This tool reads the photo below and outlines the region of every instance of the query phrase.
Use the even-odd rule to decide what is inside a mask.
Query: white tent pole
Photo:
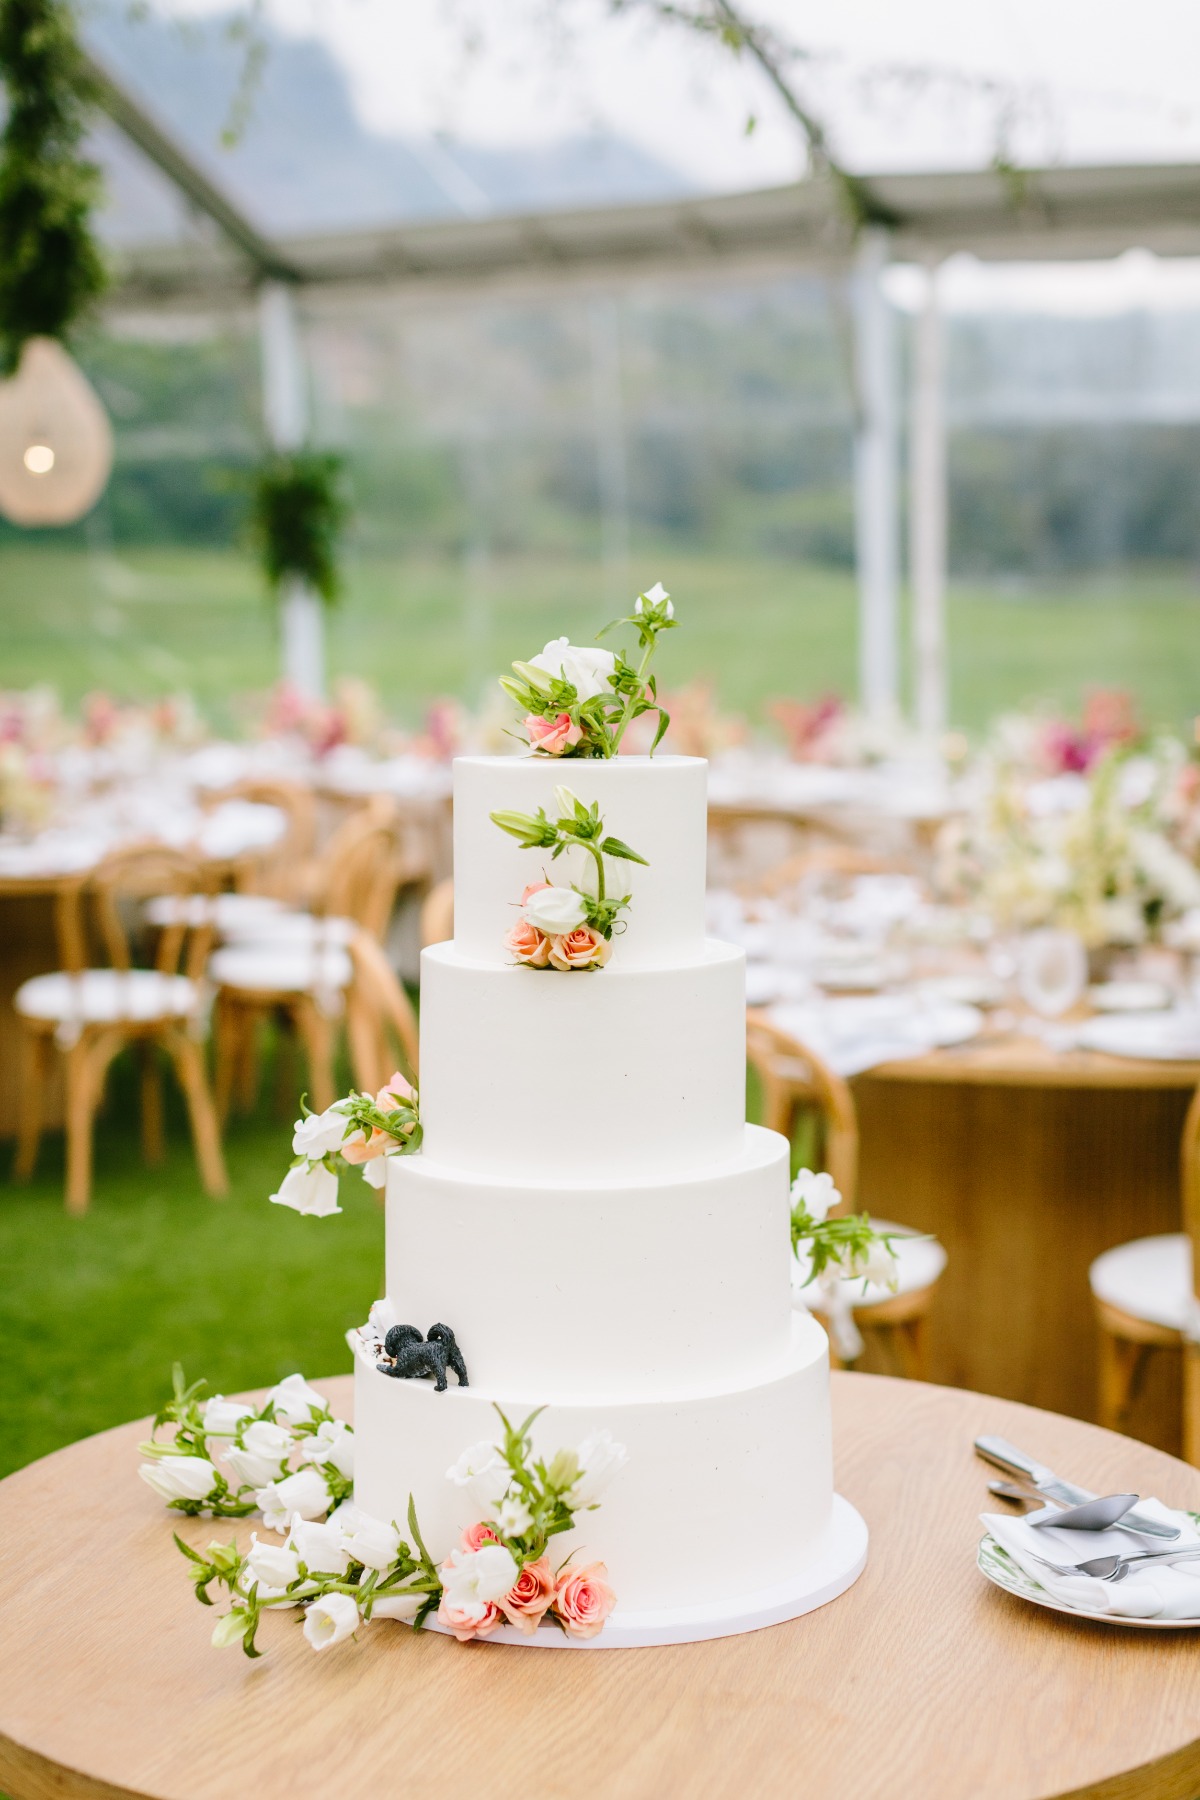
[[[267,280],[259,290],[259,308],[264,420],[268,442],[279,452],[299,450],[307,438],[308,410],[305,366],[292,283]],[[321,597],[299,579],[288,579],[281,594],[282,675],[285,680],[306,698],[321,699],[325,690],[324,614]]]
[[[619,604],[629,579],[629,493],[621,383],[620,318],[617,300],[609,295],[594,295],[589,302],[589,326],[593,403],[597,441],[602,550],[607,601],[610,606]]]
[[[946,728],[948,713],[945,608],[947,540],[947,511],[942,320],[939,302],[937,264],[927,265],[925,299],[916,321],[911,398],[909,528],[912,597],[915,713],[918,730],[933,736]]]
[[[854,278],[857,405],[858,419],[855,465],[856,552],[859,598],[859,655],[860,703],[872,718],[889,718],[898,711],[898,507],[895,346],[892,316],[881,283],[889,254],[889,233],[882,227],[868,227],[862,234]]]

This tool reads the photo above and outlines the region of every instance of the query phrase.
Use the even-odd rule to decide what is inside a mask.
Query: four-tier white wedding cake
[[[705,937],[706,763],[691,757],[464,757],[454,764],[455,938],[422,954],[420,1103],[424,1137],[420,1154],[388,1159],[386,1313],[422,1328],[448,1322],[468,1367],[470,1386],[391,1378],[377,1367],[377,1345],[358,1339],[355,1401],[358,1504],[380,1519],[405,1519],[411,1496],[433,1559],[446,1556],[473,1515],[469,1498],[445,1476],[467,1446],[495,1435],[495,1405],[516,1419],[541,1406],[531,1437],[541,1454],[607,1430],[628,1456],[598,1511],[582,1513],[560,1548],[604,1559],[619,1605],[597,1645],[666,1642],[731,1632],[793,1616],[842,1592],[864,1565],[866,1527],[833,1490],[826,1334],[791,1303],[788,1147],[783,1137],[745,1123],[744,954]],[[506,942],[528,883],[543,877],[543,859],[492,822],[494,812],[556,815],[564,779],[585,807],[597,803],[607,831],[647,859],[609,864],[610,891],[630,894],[603,967],[567,973],[516,964]],[[583,850],[544,866],[551,883],[581,885],[591,864]],[[518,1641],[570,1641],[548,1630]]]

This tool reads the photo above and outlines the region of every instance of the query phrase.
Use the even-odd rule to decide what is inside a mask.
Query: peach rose
[[[521,961],[538,968],[547,966],[551,951],[551,940],[524,919],[520,919],[511,929],[505,940],[507,948]]]
[[[396,1069],[376,1096],[376,1104],[383,1112],[391,1112],[399,1105],[411,1100],[413,1092],[412,1087],[407,1078]]]
[[[340,1153],[346,1162],[352,1165],[362,1165],[384,1154],[393,1141],[389,1134],[379,1129],[373,1129],[369,1140],[361,1130],[357,1131],[339,1145]]]
[[[608,1583],[605,1563],[597,1562],[578,1569],[569,1564],[559,1573],[554,1600],[554,1606],[566,1635],[584,1640],[598,1635],[616,1603],[616,1596]]]
[[[478,1619],[471,1618],[466,1611],[452,1605],[443,1598],[437,1613],[438,1620],[451,1630],[459,1642],[467,1642],[473,1639],[486,1637],[504,1623],[504,1617],[498,1604],[491,1602],[484,1604],[482,1617]]]
[[[549,962],[555,968],[563,971],[604,965],[611,955],[611,944],[590,927],[582,925],[553,939],[549,952]]]
[[[499,1603],[510,1624],[526,1635],[532,1635],[555,1600],[556,1582],[547,1558],[543,1557],[525,1564],[514,1586]]]
[[[521,907],[536,893],[545,891],[552,885],[548,882],[544,880],[528,884],[522,894],[520,903]]]
[[[559,755],[578,744],[583,734],[580,727],[572,723],[568,713],[563,712],[554,719],[549,719],[527,716],[523,722],[533,748],[554,755]]]
[[[463,1550],[472,1551],[478,1550],[484,1543],[500,1543],[501,1539],[494,1525],[486,1521],[480,1521],[465,1528],[461,1534],[460,1545]]]

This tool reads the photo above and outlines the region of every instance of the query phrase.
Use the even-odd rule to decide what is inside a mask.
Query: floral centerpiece
[[[558,816],[550,820],[544,808],[533,815],[502,811],[491,812],[492,821],[526,848],[549,850],[552,862],[574,848],[586,854],[594,876],[594,887],[555,885],[547,880],[527,884],[521,898],[521,915],[505,941],[517,964],[566,972],[601,968],[611,955],[611,940],[631,895],[612,896],[606,892],[605,858],[648,865],[646,859],[617,837],[607,832],[597,804],[588,806],[569,789],[560,785],[554,789]]]
[[[320,1114],[313,1114],[302,1101],[303,1116],[295,1122],[293,1137],[293,1162],[271,1201],[311,1217],[340,1213],[338,1177],[344,1165],[361,1166],[364,1179],[378,1190],[386,1183],[386,1158],[417,1152],[422,1138],[418,1092],[398,1070],[374,1097],[353,1091]]]

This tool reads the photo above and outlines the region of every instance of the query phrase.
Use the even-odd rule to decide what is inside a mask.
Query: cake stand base
[[[733,1601],[635,1613],[616,1610],[598,1637],[585,1640],[567,1638],[557,1626],[543,1626],[530,1636],[506,1625],[481,1642],[533,1648],[584,1651],[672,1645],[737,1635],[799,1617],[837,1598],[855,1582],[866,1564],[868,1537],[865,1521],[845,1499],[834,1494],[829,1525],[813,1547],[803,1569],[786,1582]],[[424,1629],[446,1632],[433,1616]]]

